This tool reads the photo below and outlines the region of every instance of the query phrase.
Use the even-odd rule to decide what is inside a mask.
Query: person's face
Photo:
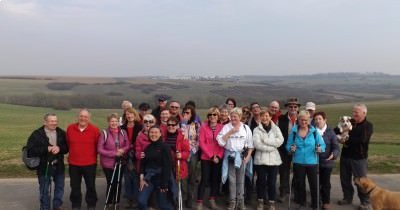
[[[149,130],[149,140],[153,142],[154,142],[160,139],[161,135],[161,132],[159,128],[153,128]]]
[[[279,105],[276,103],[271,103],[269,107],[269,111],[273,114],[276,114],[279,110]]]
[[[220,117],[222,121],[226,121],[228,118],[229,114],[227,109],[222,109],[220,112]]]
[[[52,131],[56,130],[57,124],[58,126],[58,121],[57,116],[48,116],[46,120],[44,121],[44,125],[47,129]]]
[[[361,122],[366,118],[366,114],[363,110],[362,108],[358,107],[354,107],[352,113],[352,117],[356,123],[360,123]]]
[[[117,118],[111,118],[108,122],[108,124],[110,128],[115,129],[119,127],[119,122]]]
[[[227,105],[230,110],[234,108],[235,108],[234,102],[229,100],[227,104]]]
[[[260,116],[261,120],[261,122],[264,124],[269,125],[270,121],[271,121],[271,117],[268,112],[265,113]]]
[[[326,123],[326,119],[322,119],[324,118],[320,115],[316,115],[315,117],[314,115],[314,122],[315,126],[319,128],[323,128],[324,127]]]
[[[180,107],[180,105],[178,103],[174,102],[172,102],[169,107],[170,114],[174,116],[177,115],[178,115]]]
[[[309,116],[303,115],[302,116],[298,118],[298,125],[300,128],[304,128],[308,127],[309,123],[309,118],[310,120]]]
[[[170,116],[170,114],[168,110],[165,110],[160,113],[160,118],[161,122],[167,122],[167,121]]]
[[[143,122],[143,124],[145,131],[148,131],[151,127],[155,125],[155,120],[153,119],[144,119]]]
[[[134,122],[135,118],[133,113],[126,111],[125,114],[125,116],[128,122]]]
[[[167,128],[169,133],[175,133],[177,131],[178,127],[178,123],[174,121],[168,121],[167,124]]]
[[[241,121],[240,122],[241,117],[237,114],[235,113],[231,113],[230,118],[231,116],[231,122],[233,126],[234,126],[238,125]]]
[[[139,112],[140,115],[143,116],[147,114],[150,114],[150,109],[141,109]]]
[[[183,116],[186,120],[189,120],[191,118],[192,114],[190,109],[186,109],[185,111],[184,109]]]
[[[308,109],[307,111],[309,112],[311,117],[313,117],[315,112],[314,110]]]
[[[84,110],[80,112],[78,118],[78,123],[80,127],[86,127],[88,124],[90,120],[90,116],[89,112],[88,112],[85,110]]]
[[[288,111],[290,115],[297,115],[298,111],[298,107],[299,109],[298,105],[294,104],[289,104],[287,107]]]
[[[251,110],[253,114],[254,115],[258,115],[260,112],[261,111],[260,106],[259,104],[253,104],[251,108]]]
[[[219,118],[218,113],[214,112],[213,113],[209,113],[207,116],[209,122],[212,123],[217,123],[218,119]]]
[[[167,100],[162,101],[164,100],[162,100],[157,101],[159,102],[159,107],[161,108],[165,108],[167,104]]]

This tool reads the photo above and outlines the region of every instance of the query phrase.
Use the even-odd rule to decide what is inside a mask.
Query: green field
[[[33,176],[34,172],[26,170],[20,159],[21,149],[30,133],[42,124],[42,117],[44,113],[51,112],[55,112],[59,117],[59,126],[65,129],[67,125],[75,121],[77,110],[65,111],[56,111],[52,109],[0,104],[0,177],[20,177]],[[368,108],[368,118],[374,125],[374,132],[370,148],[370,154],[369,163],[370,171],[374,173],[400,173],[399,153],[400,149],[400,130],[398,126],[400,125],[400,101],[393,101],[386,101],[370,102],[367,104]],[[328,120],[330,125],[335,126],[337,121],[341,115],[351,115],[352,103],[343,103],[345,104],[323,105],[317,106],[318,110],[324,110],[328,115]],[[106,127],[106,115],[117,110],[98,109],[92,111],[92,121],[100,128]],[[200,113],[204,120],[204,110],[200,110]]]

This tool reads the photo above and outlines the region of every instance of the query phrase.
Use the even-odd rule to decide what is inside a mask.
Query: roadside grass
[[[62,111],[45,108],[32,107],[0,104],[0,177],[26,177],[35,176],[34,172],[28,170],[24,167],[20,156],[22,147],[33,130],[42,125],[42,118],[45,112],[55,112],[58,116],[59,122],[59,126],[64,129],[71,123],[76,121],[76,114],[78,110]],[[378,102],[368,102],[368,120],[374,124],[374,132],[371,142],[369,152],[369,171],[375,173],[400,173],[400,153],[400,130],[397,125],[400,125],[400,108],[400,101],[382,101]],[[318,110],[322,110],[326,112],[328,116],[328,122],[332,127],[336,126],[339,116],[346,114],[351,115],[352,107],[354,103],[343,103],[345,104],[321,105],[317,106]],[[97,109],[92,111],[92,122],[101,129],[106,126],[106,115],[113,112],[121,113],[119,109]],[[200,109],[197,113],[205,120],[207,109]],[[98,174],[102,176],[101,167],[98,167]],[[335,170],[337,173],[338,167]]]

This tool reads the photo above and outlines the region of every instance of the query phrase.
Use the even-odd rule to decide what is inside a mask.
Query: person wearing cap
[[[313,102],[307,102],[305,106],[305,110],[309,112],[310,116],[310,120],[312,121],[310,121],[311,125],[315,126],[314,119],[314,114],[316,110],[316,104]]]
[[[160,117],[161,111],[167,108],[167,97],[162,95],[158,97],[158,106],[153,110],[151,114],[156,118],[159,123],[161,122],[161,118]]]
[[[278,120],[278,124],[284,138],[284,142],[278,149],[281,157],[282,163],[279,167],[280,186],[279,188],[280,196],[278,201],[283,202],[286,198],[289,191],[290,167],[291,167],[292,157],[290,153],[289,154],[285,148],[288,138],[288,137],[292,129],[296,124],[298,112],[300,104],[297,98],[293,97],[288,100],[285,106],[287,110],[286,114],[280,116]]]

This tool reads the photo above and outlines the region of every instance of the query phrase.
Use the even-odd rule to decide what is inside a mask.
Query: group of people
[[[306,207],[306,185],[305,180],[307,176],[311,194],[311,208],[330,209],[330,178],[335,159],[340,155],[339,148],[334,129],[327,125],[326,113],[316,110],[315,102],[307,102],[304,110],[300,110],[301,105],[296,98],[290,98],[285,104],[288,113],[281,113],[278,101],[272,101],[268,107],[261,107],[259,103],[253,102],[248,106],[238,107],[234,98],[228,98],[223,106],[212,106],[207,110],[206,119],[202,122],[196,111],[196,104],[192,101],[188,101],[181,110],[179,101],[169,101],[163,96],[159,96],[158,105],[153,111],[148,103],[139,104],[139,112],[134,109],[129,101],[123,101],[122,106],[123,112],[121,118],[116,112],[107,116],[108,127],[101,130],[89,122],[91,114],[88,109],[81,109],[78,114],[78,120],[67,127],[66,131],[59,128],[56,114],[45,114],[44,125],[32,133],[28,140],[28,157],[40,157],[40,164],[37,170],[40,195],[40,209],[45,210],[49,209],[52,202],[52,209],[63,209],[64,180],[65,178],[64,155],[68,153],[68,160],[71,192],[70,197],[73,210],[81,209],[82,203],[81,183],[83,178],[86,185],[85,201],[88,209],[94,209],[98,200],[95,182],[98,155],[107,183],[105,195],[105,209],[118,208],[121,193],[128,201],[128,208],[138,208],[142,210],[157,206],[161,209],[174,209],[181,199],[187,208],[192,208],[193,202],[197,200],[196,209],[202,210],[207,186],[209,190],[208,201],[210,209],[225,209],[215,202],[220,191],[226,192],[229,196],[226,210],[246,209],[246,201],[250,200],[253,192],[254,180],[256,180],[257,210],[275,210],[277,203],[291,199],[289,195],[292,190],[297,209]],[[340,176],[344,198],[337,203],[343,205],[352,203],[354,191],[352,183],[352,176],[365,176],[367,171],[368,144],[373,131],[371,123],[366,120],[367,108],[364,104],[356,104],[353,108],[353,129],[342,149],[340,163]],[[360,209],[368,209],[368,196],[358,191],[361,202]],[[54,194],[51,202],[50,190],[54,182]],[[276,188],[279,173],[279,196]],[[290,184],[291,172],[294,176]]]

